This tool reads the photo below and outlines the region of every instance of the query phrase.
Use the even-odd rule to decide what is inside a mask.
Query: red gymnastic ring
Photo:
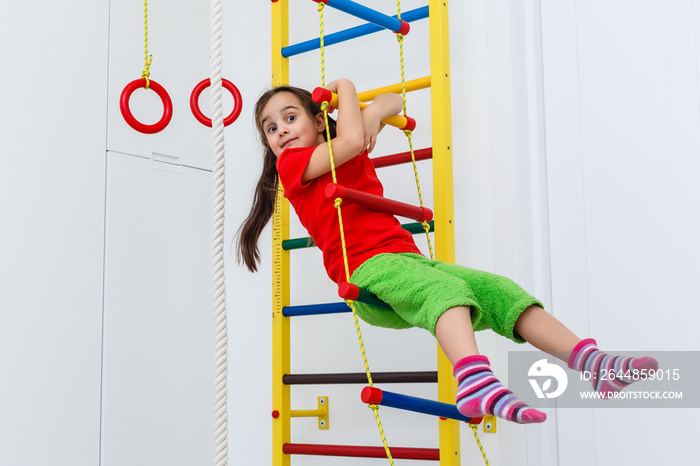
[[[160,121],[152,125],[146,125],[138,121],[133,115],[129,107],[129,101],[132,94],[137,88],[145,88],[146,84],[146,79],[138,79],[129,83],[124,89],[121,94],[120,101],[120,107],[122,115],[126,122],[134,129],[142,133],[151,134],[156,133],[164,129],[170,122],[173,113],[172,102],[167,92],[163,87],[153,80],[149,80],[149,88],[156,92],[162,101],[164,109],[164,113]]]
[[[201,111],[199,107],[199,97],[203,90],[210,86],[210,79],[206,78],[196,85],[191,94],[190,101],[190,106],[194,116],[201,123],[206,126],[211,127],[212,123],[211,119],[205,116]],[[240,93],[236,86],[230,81],[226,79],[222,79],[222,86],[228,90],[232,94],[234,101],[234,107],[232,111],[224,120],[224,126],[228,126],[236,120],[241,113],[242,103],[242,98]]]

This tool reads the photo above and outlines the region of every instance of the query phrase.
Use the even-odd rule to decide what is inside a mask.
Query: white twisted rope
[[[224,132],[222,101],[222,23],[221,0],[211,0],[210,5],[211,35],[211,54],[210,76],[214,161],[213,183],[214,187],[213,241],[212,246],[214,293],[215,323],[216,332],[215,351],[215,465],[226,466],[228,457],[227,380],[227,322],[223,252],[225,195]]]

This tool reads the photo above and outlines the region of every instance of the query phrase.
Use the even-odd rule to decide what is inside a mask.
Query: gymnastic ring
[[[153,80],[149,80],[149,88],[156,92],[163,104],[164,110],[162,118],[156,123],[152,125],[147,125],[139,122],[133,115],[129,107],[130,98],[134,91],[139,88],[145,88],[146,84],[146,79],[141,78],[130,82],[123,90],[120,97],[120,109],[123,117],[129,126],[142,133],[149,134],[157,133],[165,128],[171,120],[173,111],[172,102],[167,92],[163,87]]]
[[[198,83],[193,90],[190,97],[190,106],[193,114],[197,120],[205,126],[212,127],[212,121],[202,113],[199,107],[199,97],[203,90],[210,86],[210,79],[208,78]],[[222,86],[228,90],[231,93],[234,100],[234,107],[230,114],[224,119],[224,126],[227,126],[234,122],[239,116],[242,108],[242,98],[240,93],[236,86],[230,81],[226,79],[222,79]]]

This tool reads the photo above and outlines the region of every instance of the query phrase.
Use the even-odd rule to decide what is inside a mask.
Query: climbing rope
[[[397,40],[399,44],[402,91],[403,109],[404,116],[407,116],[407,100],[405,71],[404,48],[403,44],[404,40],[404,35],[397,32]],[[420,206],[424,206],[422,193],[415,155],[412,140],[412,134],[410,130],[405,130],[404,132],[408,139],[414,174],[419,200]],[[426,234],[427,242],[431,259],[434,260],[435,258],[430,235],[430,224],[426,221],[422,221],[421,223]],[[397,19],[401,21],[401,5],[400,0],[397,0]]]
[[[224,124],[222,100],[222,21],[221,0],[210,0],[210,15],[211,33],[210,54],[211,58],[210,71],[212,118],[214,163],[214,203],[213,234],[212,251],[215,318],[215,463],[218,466],[226,466],[228,458],[227,388],[227,321],[223,247],[224,233],[225,193],[224,136]]]
[[[404,40],[403,34],[397,33],[397,40],[399,44],[400,62],[402,89],[403,108],[404,116],[408,115],[407,114],[406,81],[405,74],[404,48],[403,44]],[[423,199],[414,151],[410,129],[404,132],[408,140],[417,190],[420,204],[423,208]],[[473,423],[469,423],[486,465],[489,465],[488,459],[482,446],[477,431],[478,425]],[[430,236],[430,227],[427,221],[422,221],[422,225],[425,231],[431,259],[434,260],[435,258]],[[401,20],[401,1],[397,0],[397,18]]]
[[[373,386],[372,378],[362,336],[354,301],[348,300],[347,303],[350,307],[352,311],[356,331],[369,386]],[[346,281],[350,282],[349,264],[348,264],[346,243],[341,209],[342,199],[338,198],[334,200],[334,205],[337,211],[341,238],[341,242]],[[320,34],[321,76],[321,86],[325,88],[325,61],[324,26],[323,11],[325,4],[320,2],[317,8],[319,12]],[[329,121],[328,118],[328,105],[325,101],[322,105],[325,123],[327,140],[329,149],[329,158],[333,183],[337,185],[337,178],[332,146]],[[368,406],[372,409],[386,455],[391,465],[395,464],[388,445],[379,414],[377,405],[372,404]]]
[[[404,116],[408,115],[407,114],[406,81],[405,74],[404,48],[403,44],[404,40],[403,34],[397,33],[397,40],[399,44],[400,62],[403,106]],[[423,208],[423,199],[414,151],[410,129],[404,132],[408,139],[414,174],[420,205]],[[486,465],[489,465],[485,452],[481,444],[477,431],[478,425],[473,423],[468,424],[472,429],[476,441]],[[429,232],[430,228],[429,223],[423,220],[422,225],[425,231],[431,259],[435,259],[433,249]],[[397,18],[401,20],[401,1],[397,0]]]
[[[362,337],[354,300],[346,300],[352,311],[356,331],[369,386],[373,386],[372,377]],[[350,277],[346,243],[341,209],[342,199],[337,197],[334,201],[334,206],[337,210],[343,259],[346,281],[350,283]],[[321,87],[325,87],[325,61],[324,20],[323,11],[325,4],[320,1],[317,8],[319,13],[320,35],[321,83]],[[324,116],[332,180],[337,185],[337,180],[328,115],[328,102],[323,102],[321,106]],[[399,44],[401,71],[403,114],[407,116],[406,82],[404,61],[403,34],[397,33],[397,40]],[[423,199],[412,140],[411,130],[404,130],[408,140],[420,206],[424,206]],[[379,414],[377,405],[369,404],[373,412],[387,457],[391,465],[395,464],[388,445]],[[486,465],[489,464],[477,432],[478,424],[469,423]],[[430,236],[430,224],[423,220],[422,225],[425,231],[431,259],[435,259]],[[401,11],[400,0],[397,0],[397,18],[401,20]]]
[[[149,78],[150,76],[150,71],[149,71],[153,58],[148,52],[148,0],[144,0],[144,69],[142,73],[142,78],[146,80],[145,89],[149,90],[150,82]]]
[[[489,462],[487,458],[486,454],[481,443],[477,432],[478,426],[478,425],[473,423],[469,423],[469,427],[473,430],[473,434],[474,436],[481,453],[486,465],[487,466],[489,466]]]

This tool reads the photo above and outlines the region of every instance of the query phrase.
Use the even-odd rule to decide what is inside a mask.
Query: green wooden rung
[[[282,244],[283,250],[289,250],[307,248],[316,246],[311,237],[301,237],[303,238],[298,238],[283,240]],[[401,225],[403,228],[413,234],[425,233],[422,223],[416,222]],[[434,232],[434,221],[429,222],[430,232]]]

